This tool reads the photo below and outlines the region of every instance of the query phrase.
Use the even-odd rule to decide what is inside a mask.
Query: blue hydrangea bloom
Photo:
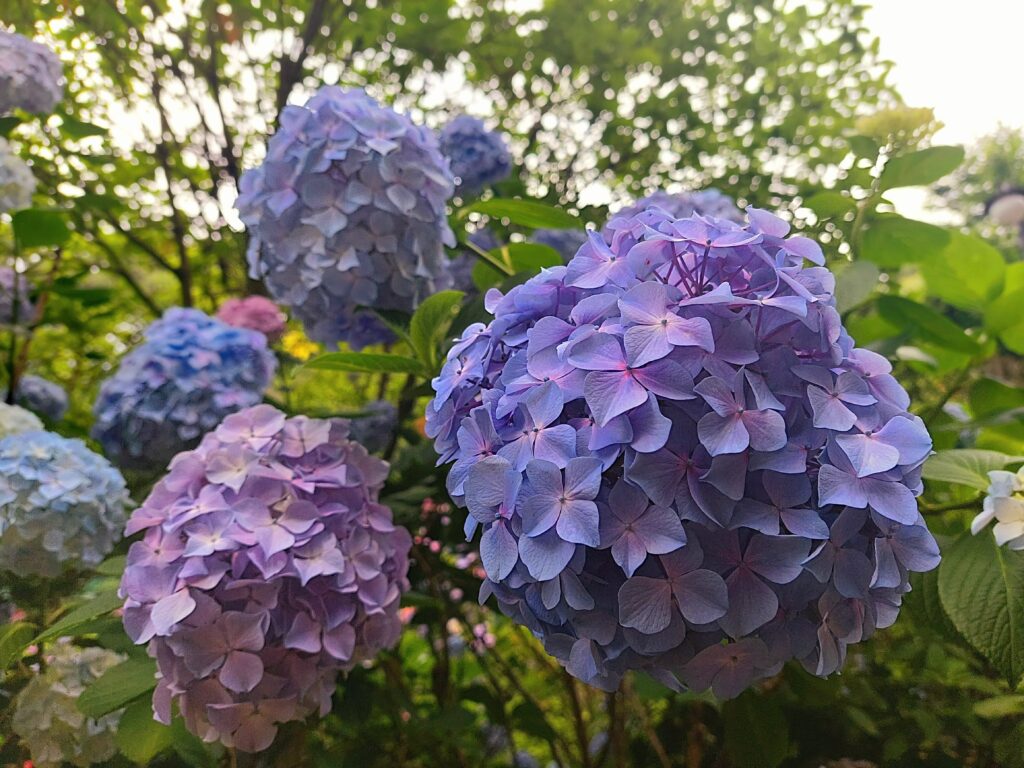
[[[62,74],[63,68],[57,55],[50,49],[21,35],[0,29],[0,114],[5,114],[17,108],[34,113],[51,112],[63,96]]]
[[[67,393],[60,385],[38,376],[29,374],[22,377],[19,382],[16,397],[17,404],[54,422],[62,419],[69,405],[69,401]],[[7,393],[5,389],[0,397],[5,400]]]
[[[469,115],[460,115],[448,123],[442,130],[440,136],[441,151],[450,161],[452,174],[456,177],[456,189],[462,197],[474,195],[486,187],[501,181],[510,175],[512,168],[511,156],[503,136],[497,132],[487,130],[482,121]]]
[[[104,458],[88,449],[82,441],[39,430],[12,435],[0,440],[0,569],[17,573],[53,577],[58,575],[66,568],[88,568],[98,565],[120,539],[127,517],[128,494],[121,474]]]
[[[0,326],[8,326],[13,324],[24,325],[31,321],[34,308],[29,299],[33,287],[25,275],[17,273],[9,267],[0,266]]]
[[[614,690],[626,670],[642,668],[667,684],[731,697],[794,658],[816,675],[840,670],[848,647],[894,622],[911,573],[936,567],[940,553],[914,502],[931,439],[884,357],[854,346],[834,306],[834,280],[815,241],[791,234],[782,219],[751,207],[747,225],[695,215],[679,219],[652,207],[632,217],[616,217],[601,236],[595,232],[567,266],[549,269],[504,295],[492,289],[485,300],[494,321],[469,327],[450,351],[427,412],[427,429],[443,462],[454,462],[447,481],[452,498],[468,507],[467,536],[480,531],[481,559],[487,575],[481,598],[494,597],[502,611],[534,632],[571,674],[595,686]]]
[[[377,102],[361,91],[324,86],[303,106],[285,107],[278,132],[270,139],[264,164],[243,175],[237,207],[250,232],[250,275],[264,280],[274,300],[292,309],[313,339],[331,345],[344,340],[355,348],[378,342],[387,329],[380,323],[366,323],[361,316],[374,317],[363,308],[412,312],[422,299],[448,285],[444,245],[455,245],[446,217],[446,204],[454,190],[454,180],[433,133]]]
[[[610,221],[622,218],[629,219],[650,208],[655,207],[675,218],[684,218],[695,214],[703,216],[729,220],[738,223],[743,223],[744,217],[732,198],[715,188],[708,188],[700,191],[671,193],[659,190],[616,212]]]
[[[384,400],[377,400],[366,404],[361,409],[361,414],[350,419],[349,427],[350,439],[361,444],[371,453],[378,453],[382,451],[389,445],[397,427],[398,415],[396,406],[391,402]]]
[[[93,409],[95,420],[91,434],[103,447],[105,454],[121,467],[146,470],[163,468],[176,453],[193,447],[227,415],[260,402],[275,372],[276,361],[262,332],[231,326],[196,309],[172,308],[146,330],[144,342],[125,356],[115,374],[103,383]]]
[[[532,234],[530,239],[536,243],[550,247],[560,254],[567,263],[575,255],[578,250],[587,240],[586,230],[581,229],[538,229]]]

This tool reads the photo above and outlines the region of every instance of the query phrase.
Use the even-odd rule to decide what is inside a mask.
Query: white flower
[[[988,472],[990,483],[987,495],[984,500],[982,512],[973,519],[970,530],[976,535],[994,520],[996,521],[993,531],[997,544],[1015,550],[1024,550],[1024,466],[1016,472],[1001,470]]]

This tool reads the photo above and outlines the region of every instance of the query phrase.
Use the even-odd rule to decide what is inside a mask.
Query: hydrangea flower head
[[[216,317],[231,326],[250,329],[264,334],[270,342],[274,342],[281,338],[286,328],[287,317],[274,302],[262,296],[253,295],[242,298],[231,298],[222,303],[217,312]]]
[[[19,405],[54,422],[59,421],[65,414],[69,405],[68,393],[59,385],[44,378],[30,374],[22,377],[19,382],[16,396],[16,400]],[[2,394],[5,399],[7,394],[6,389]]]
[[[0,439],[0,569],[16,573],[55,577],[68,568],[89,568],[98,565],[120,539],[130,501],[123,477],[106,459],[88,449],[82,441],[43,431],[28,431]]]
[[[657,208],[676,219],[697,215],[729,220],[738,223],[743,223],[744,215],[735,204],[732,198],[715,188],[708,188],[700,191],[671,193],[659,190],[639,200],[633,204],[620,209],[612,216],[612,222],[619,218],[632,218],[650,208]]]
[[[6,139],[0,137],[0,212],[13,211],[30,207],[37,182],[28,164],[15,153]]]
[[[348,438],[347,421],[288,417],[271,406],[261,405],[229,416],[193,450],[180,454],[129,523],[127,533],[145,532],[131,547],[121,586],[125,628],[134,643],[147,643],[161,673],[153,702],[158,720],[169,722],[172,701],[176,699],[188,728],[199,737],[252,753],[269,747],[280,723],[328,713],[337,675],[396,643],[400,632],[399,601],[408,584],[406,577],[411,536],[393,523],[390,510],[377,501],[389,467]]]
[[[1012,550],[1024,550],[1024,467],[1014,472],[1002,470],[988,472],[990,483],[988,492],[983,501],[983,511],[974,518],[971,527],[972,533],[976,535],[994,521],[993,533],[998,546],[1006,546]]]
[[[44,426],[40,420],[34,413],[16,405],[10,405],[5,402],[0,402],[0,439],[30,431],[42,430]]]
[[[63,87],[61,83],[63,68],[57,56],[51,49],[15,33],[0,30],[0,114],[6,114],[17,108],[33,113],[46,113],[52,111],[63,96]]]
[[[931,439],[883,357],[854,346],[834,306],[834,280],[815,241],[790,234],[787,223],[752,207],[747,225],[697,215],[679,218],[651,207],[631,217],[615,217],[602,234],[593,233],[567,266],[549,269],[505,294],[490,290],[485,303],[495,320],[469,327],[450,351],[427,412],[427,429],[443,462],[455,461],[447,478],[450,495],[468,508],[466,535],[480,531],[480,555],[487,574],[481,597],[493,596],[502,611],[532,630],[573,675],[596,686],[614,690],[626,670],[643,669],[669,684],[732,697],[794,658],[815,674],[827,675],[841,668],[847,647],[894,621],[911,572],[934,568],[940,555],[914,501]]]
[[[15,325],[26,325],[32,318],[33,306],[29,298],[33,288],[26,276],[9,267],[0,266],[0,327]]]
[[[67,764],[83,767],[98,764],[105,764],[115,756],[117,749],[115,734],[122,714],[119,710],[97,719],[86,716],[77,709],[77,699],[85,689],[109,669],[124,661],[124,656],[102,648],[94,647],[81,648],[61,640],[48,648],[45,654],[46,668],[34,676],[16,697],[11,727],[31,754],[32,764],[36,768],[59,768]]]
[[[397,427],[398,417],[397,407],[391,402],[384,400],[377,400],[368,403],[361,408],[362,414],[354,417],[350,420],[350,439],[360,443],[371,453],[379,453],[387,447],[393,436]]]
[[[449,122],[440,132],[440,150],[450,161],[452,172],[456,178],[456,189],[462,197],[474,195],[486,187],[506,179],[510,175],[512,167],[511,156],[503,136],[495,131],[489,131],[481,120],[468,115],[459,115]]]
[[[146,329],[144,342],[124,356],[116,373],[103,383],[94,406],[93,438],[100,442],[106,455],[121,467],[143,469],[162,468],[178,452],[195,446],[201,436],[215,427],[227,415],[260,402],[276,368],[276,360],[267,347],[266,336],[250,329],[231,326],[196,309],[172,308]]]
[[[251,275],[264,280],[273,298],[292,309],[313,339],[331,345],[344,340],[356,348],[391,338],[385,325],[360,307],[411,312],[421,300],[447,285],[444,245],[454,246],[454,238],[446,220],[446,204],[454,190],[454,180],[433,133],[375,101],[362,91],[323,87],[303,106],[285,107],[278,132],[270,139],[264,164],[243,175],[237,207],[251,234],[249,257]]]

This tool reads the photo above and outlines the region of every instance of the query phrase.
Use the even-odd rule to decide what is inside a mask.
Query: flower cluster
[[[54,422],[62,419],[69,405],[69,399],[67,393],[60,385],[38,376],[29,374],[22,377],[19,381],[16,396],[16,402],[21,406]],[[7,391],[3,390],[2,397],[6,399]]]
[[[389,444],[396,430],[398,419],[397,407],[392,403],[384,400],[378,400],[368,403],[362,407],[362,413],[350,419],[350,439],[361,444],[371,453],[377,453],[383,451]]]
[[[30,431],[42,430],[44,426],[38,417],[33,413],[17,405],[10,405],[5,402],[0,402],[0,439]]]
[[[252,277],[263,278],[273,298],[294,310],[312,338],[329,345],[343,340],[357,348],[391,338],[386,326],[360,307],[411,312],[421,300],[446,284],[444,245],[454,246],[454,239],[446,219],[445,207],[454,190],[454,181],[433,133],[390,109],[379,105],[362,91],[323,87],[303,106],[288,106],[282,114],[280,130],[270,139],[264,164],[244,174],[237,206],[251,234],[249,260]]]
[[[255,295],[242,298],[232,298],[225,301],[218,309],[215,317],[231,326],[250,329],[264,334],[271,343],[280,339],[286,328],[287,316],[270,300],[260,295]]]
[[[29,166],[15,153],[6,139],[0,137],[0,212],[13,211],[30,207],[32,202],[32,196],[36,186],[36,180]]]
[[[124,478],[106,459],[88,449],[82,441],[43,431],[29,431],[0,439],[0,568],[15,573],[54,577],[66,569],[97,566],[121,538],[129,501]]]
[[[52,111],[63,95],[61,80],[63,71],[61,63],[55,53],[47,47],[17,34],[0,30],[0,114],[10,113],[16,107],[32,113],[43,113]]]
[[[676,219],[697,215],[729,220],[738,223],[743,223],[744,219],[743,214],[737,207],[731,197],[714,188],[708,188],[703,190],[692,192],[669,193],[659,190],[616,212],[612,218],[612,222],[620,218],[631,219],[649,208],[654,207]]]
[[[0,326],[21,325],[27,324],[32,317],[33,306],[29,298],[33,287],[24,274],[17,273],[13,268],[0,266]]]
[[[449,159],[452,172],[456,179],[456,189],[462,197],[474,195],[486,187],[506,179],[512,171],[511,156],[503,136],[497,132],[487,130],[482,121],[469,115],[460,115],[449,122],[440,132],[440,148],[443,155]]]
[[[105,454],[122,468],[161,469],[178,452],[193,447],[203,435],[215,427],[225,416],[260,402],[277,366],[263,334],[244,328],[234,327],[194,309],[173,308],[146,330],[144,342],[125,356],[115,374],[103,383],[94,406],[95,420],[91,434],[103,447]]]
[[[390,510],[376,501],[389,467],[349,439],[346,421],[290,418],[270,406],[260,405],[230,416],[193,451],[180,454],[129,523],[127,533],[146,532],[130,549],[120,592],[126,598],[124,624],[134,643],[149,643],[149,653],[156,658],[160,674],[153,707],[160,721],[168,723],[175,698],[188,728],[207,742],[216,740],[250,753],[269,747],[281,723],[329,711],[336,675],[394,644],[400,634],[398,603],[408,584],[406,577],[411,538],[404,528],[394,526]]]
[[[1024,467],[1014,472],[1002,470],[988,472],[990,483],[987,494],[984,499],[982,512],[975,517],[971,526],[972,533],[976,535],[994,521],[993,533],[998,546],[1006,546],[1013,550],[1024,550]]]
[[[537,244],[544,245],[553,249],[567,262],[575,255],[578,250],[587,240],[587,232],[582,229],[538,229],[532,234],[530,239]]]
[[[80,694],[106,671],[124,661],[123,655],[97,647],[80,648],[63,640],[46,649],[44,670],[33,677],[17,696],[11,726],[31,755],[34,768],[59,768],[67,764],[83,767],[109,761],[118,752],[114,737],[122,714],[121,709],[97,719],[86,716],[77,709],[77,700]]]
[[[487,575],[481,598],[493,595],[502,611],[531,629],[575,677],[612,690],[627,669],[642,668],[666,682],[731,697],[793,658],[824,676],[842,667],[847,646],[894,622],[910,573],[937,565],[938,549],[915,504],[931,439],[883,357],[853,345],[834,307],[834,280],[815,241],[790,234],[786,222],[751,207],[747,226],[700,216],[677,219],[657,208],[611,221],[603,236],[593,233],[568,266],[549,269],[504,295],[492,289],[485,299],[494,321],[470,326],[453,347],[434,387],[426,425],[443,462],[454,461],[447,483],[452,497],[468,506],[467,536],[482,528],[481,556]]]

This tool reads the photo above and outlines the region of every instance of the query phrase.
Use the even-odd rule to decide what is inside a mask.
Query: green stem
[[[467,239],[461,244],[465,247],[472,251],[476,256],[489,264],[506,276],[512,276],[514,272],[511,267],[494,258],[490,253],[482,249]]]

